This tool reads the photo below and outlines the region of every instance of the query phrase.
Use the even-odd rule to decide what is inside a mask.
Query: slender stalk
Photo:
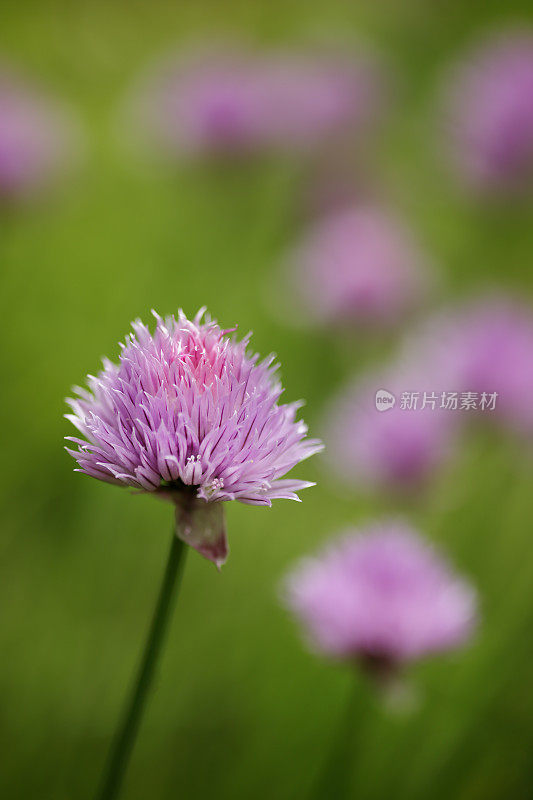
[[[115,736],[105,769],[97,800],[113,800],[118,796],[135,742],[144,708],[168,625],[172,602],[175,596],[184,562],[187,545],[173,533],[170,550],[155,609],[133,689]]]
[[[337,800],[344,800],[350,795],[350,786],[351,768],[354,762],[356,746],[355,728],[356,722],[361,723],[361,693],[358,689],[357,682],[354,678],[349,692],[331,748],[319,777],[310,794],[311,800],[328,800],[333,797]]]

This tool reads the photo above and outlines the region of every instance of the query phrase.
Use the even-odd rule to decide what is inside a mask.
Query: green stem
[[[361,724],[361,694],[358,688],[356,680],[354,680],[344,707],[340,722],[335,735],[332,746],[318,779],[310,795],[313,800],[328,800],[333,797],[337,800],[343,800],[350,795],[350,787],[351,769],[353,765],[356,746],[354,731],[356,719]]]
[[[135,742],[144,708],[168,625],[172,602],[176,592],[185,555],[186,544],[173,533],[169,555],[158,598],[133,690],[115,737],[104,773],[97,800],[113,800],[118,796]]]

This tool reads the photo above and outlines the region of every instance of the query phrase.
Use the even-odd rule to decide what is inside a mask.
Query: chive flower
[[[288,256],[288,275],[293,301],[303,318],[326,327],[350,326],[391,326],[399,322],[417,305],[427,292],[431,271],[428,267],[428,261],[408,227],[387,210],[374,205],[352,205],[328,214],[307,231]]]
[[[453,158],[458,174],[469,187],[488,194],[503,194],[528,192],[531,185],[531,172],[533,168],[533,32],[525,27],[512,31],[500,32],[489,37],[471,51],[463,61],[457,64],[449,77],[447,89],[446,109],[450,140],[453,145]]]
[[[77,398],[67,400],[73,413],[66,415],[85,438],[66,437],[77,445],[77,450],[67,449],[77,462],[79,471],[103,481],[157,495],[176,504],[177,535],[219,566],[225,561],[228,551],[223,516],[223,502],[234,500],[249,504],[270,506],[275,498],[299,499],[297,493],[313,483],[283,477],[302,460],[323,449],[319,440],[306,438],[307,426],[296,418],[301,403],[280,404],[282,386],[276,378],[277,365],[272,354],[260,362],[258,356],[247,352],[250,335],[239,341],[201,311],[190,321],[183,313],[163,319],[153,312],[157,322],[153,334],[139,319],[133,323],[133,332],[127,336],[117,365],[104,358],[104,369],[96,376],[88,376],[88,390],[76,387]]]
[[[73,142],[73,131],[65,115],[59,107],[39,91],[16,76],[4,65],[0,64],[0,204],[13,203],[33,197],[54,181],[64,169],[71,154]]]
[[[427,359],[418,364],[414,361],[394,364],[387,369],[356,377],[331,400],[324,415],[324,437],[327,447],[328,471],[339,484],[374,491],[389,491],[408,496],[426,487],[448,464],[456,449],[460,415],[441,408],[441,391],[448,387],[444,369],[441,374],[436,374],[434,365]],[[381,389],[391,393],[396,401],[384,410],[376,404],[376,397]],[[404,395],[415,398],[411,407],[405,408]]]
[[[134,127],[142,131],[144,137],[172,159],[213,156],[239,156],[270,152],[298,154],[309,153],[334,141],[363,137],[379,115],[383,93],[381,77],[369,57],[354,58],[327,53],[291,52],[254,53],[243,47],[212,45],[187,55],[167,59],[151,71],[133,98]]]
[[[533,310],[528,302],[514,294],[499,290],[446,308],[431,317],[413,337],[408,344],[412,359],[431,364],[442,374],[449,374],[448,386],[462,393],[470,393],[474,400],[472,408],[462,416],[468,420],[477,409],[479,418],[496,423],[512,434],[530,439],[533,432],[533,409],[531,401],[533,394],[533,363],[531,357],[533,346]]]
[[[333,658],[355,662],[379,675],[396,669],[406,663],[431,653],[453,649],[465,643],[472,634],[476,618],[476,595],[469,583],[456,576],[446,561],[413,530],[405,523],[388,521],[362,530],[351,530],[314,558],[305,558],[287,577],[285,589],[286,603],[301,623],[314,649]]]

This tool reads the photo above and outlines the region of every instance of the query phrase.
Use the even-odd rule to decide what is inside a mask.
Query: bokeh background
[[[316,435],[328,397],[356,370],[393,352],[399,332],[377,339],[291,326],[276,309],[276,271],[301,219],[302,165],[285,158],[261,158],[241,164],[183,163],[171,168],[150,168],[136,155],[124,130],[120,108],[141,71],[163,52],[224,35],[243,36],[259,48],[299,46],[325,33],[348,49],[361,42],[379,52],[392,79],[391,109],[369,159],[377,183],[405,215],[440,268],[442,296],[452,298],[496,284],[531,296],[532,203],[481,203],[459,192],[438,157],[434,98],[444,69],[483,31],[532,21],[528,2],[391,2],[196,2],[4,2],[0,29],[1,56],[71,107],[82,133],[75,175],[45,201],[0,211],[3,455],[0,608],[0,728],[2,745],[0,795],[11,798],[83,799],[93,795],[151,613],[172,527],[167,505],[77,475],[61,441],[70,432],[62,399],[107,354],[114,359],[132,318],[184,309],[190,316],[203,304],[225,326],[254,331],[254,348],[279,354],[287,399],[306,398],[305,418]],[[412,671],[422,700],[410,714],[390,715],[358,676],[350,776],[352,797],[479,800],[532,797],[533,701],[530,670],[533,657],[533,471],[528,450],[505,436],[467,433],[452,470],[435,482],[424,501],[403,504],[386,495],[336,487],[319,457],[301,466],[296,476],[318,481],[299,504],[279,501],[269,510],[231,504],[227,511],[231,556],[221,574],[195,553],[190,554],[165,653],[124,788],[124,798],[306,798],[322,768],[354,679],[351,671],[310,655],[278,597],[278,583],[289,565],[343,527],[402,510],[477,584],[483,623],[473,644],[463,652],[423,662]]]

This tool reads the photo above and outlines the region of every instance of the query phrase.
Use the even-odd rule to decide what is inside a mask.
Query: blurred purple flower
[[[387,325],[395,323],[418,303],[428,289],[429,273],[427,261],[407,228],[385,210],[369,206],[353,206],[330,214],[308,231],[289,257],[288,264],[293,297],[305,316],[323,325]]]
[[[319,441],[306,439],[307,427],[295,417],[301,403],[277,404],[283,388],[276,380],[273,355],[259,363],[257,355],[246,354],[249,335],[238,343],[209,318],[202,323],[203,310],[190,322],[180,310],[177,321],[173,316],[162,319],[158,315],[154,335],[138,320],[133,325],[134,333],[127,337],[117,366],[105,358],[103,372],[87,378],[90,391],[76,388],[79,399],[67,400],[74,413],[66,416],[87,439],[67,437],[78,445],[78,451],[67,450],[77,461],[82,472],[101,480],[158,494],[176,503],[178,535],[217,564],[224,562],[227,552],[221,501],[238,500],[244,503],[270,506],[274,498],[298,499],[296,492],[313,484],[304,481],[281,478],[295,465],[323,448]]]
[[[483,395],[498,394],[491,416],[517,432],[524,434],[533,434],[533,310],[516,298],[503,294],[495,294],[471,301],[436,315],[410,344],[412,358],[424,362],[432,362],[437,369],[448,373],[449,388],[462,392],[476,392],[479,398]]]
[[[339,57],[334,58],[291,53],[274,55],[263,64],[259,83],[264,97],[267,114],[264,121],[264,129],[268,145],[298,152],[307,150],[335,140],[348,138],[352,145],[354,137],[360,137],[372,127],[382,103],[382,88],[375,66],[369,62]]]
[[[258,112],[255,67],[244,54],[229,51],[195,55],[190,59],[167,61],[148,78],[141,92],[139,112],[141,125],[146,129],[147,134],[171,156],[240,153],[255,147],[262,128]]]
[[[525,29],[494,36],[472,51],[465,62],[458,65],[449,79],[447,109],[455,158],[458,170],[467,183],[481,190],[515,190],[530,187],[533,173],[533,34]]]
[[[450,458],[455,448],[455,436],[459,415],[441,409],[439,393],[444,384],[444,376],[438,376],[429,363],[425,372],[422,364],[403,367],[399,364],[389,371],[358,378],[332,400],[326,412],[324,430],[329,470],[339,482],[367,488],[407,491],[423,487]],[[395,404],[384,411],[376,406],[376,394],[380,389],[394,394]],[[403,393],[417,394],[416,408],[402,408]],[[429,397],[435,393],[435,403],[424,403],[424,391]]]
[[[195,54],[191,57],[168,61],[147,79],[136,102],[140,125],[169,155],[175,157],[217,154],[241,154],[274,149],[301,152],[318,145],[339,134],[352,136],[354,132],[363,129],[375,115],[379,102],[378,81],[373,67],[361,61],[296,54],[257,55],[237,49],[219,49]]]
[[[476,614],[476,596],[470,585],[453,574],[447,563],[407,525],[393,521],[358,531],[353,530],[316,557],[303,560],[289,576],[286,585],[286,602],[299,619],[314,648],[328,656],[358,662],[380,677],[404,663],[430,653],[452,649],[464,643],[473,631]]]
[[[37,193],[56,176],[65,164],[70,140],[70,132],[65,119],[58,108],[38,93],[17,79],[0,64],[0,202],[8,202],[28,197]]]
[[[458,432],[466,422],[481,419],[500,423],[510,430],[523,436],[533,435],[533,312],[528,306],[511,297],[501,294],[482,298],[449,308],[434,315],[410,335],[388,369],[356,379],[330,402],[324,418],[324,431],[329,469],[337,481],[362,487],[405,491],[422,486],[449,462],[456,449]],[[383,408],[376,404],[376,392],[383,389],[395,396],[395,404]]]

